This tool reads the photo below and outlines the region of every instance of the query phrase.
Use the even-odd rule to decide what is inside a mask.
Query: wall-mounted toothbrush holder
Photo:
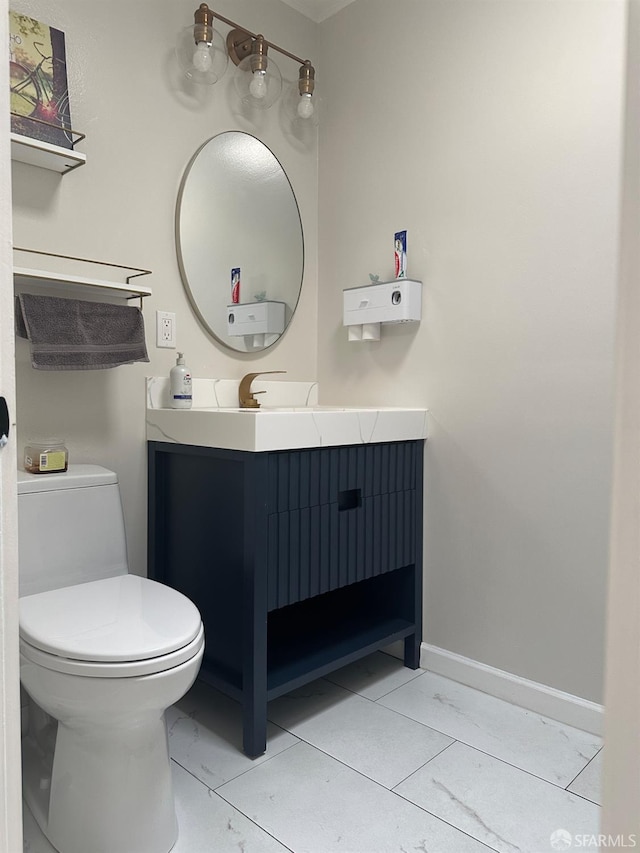
[[[421,321],[421,298],[422,282],[409,279],[398,279],[393,281],[376,283],[366,286],[347,289],[343,290],[343,323],[348,329],[348,341],[369,341],[380,340],[380,324],[416,322]]]

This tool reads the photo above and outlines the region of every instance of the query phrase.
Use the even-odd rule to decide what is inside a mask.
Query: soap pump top
[[[180,408],[187,409],[192,407],[192,380],[191,375],[185,364],[184,354],[178,351],[176,365],[170,370],[170,404],[172,408]]]

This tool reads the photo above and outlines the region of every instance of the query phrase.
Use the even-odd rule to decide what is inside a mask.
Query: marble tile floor
[[[568,837],[582,846],[598,833],[602,747],[600,739],[431,673],[405,669],[398,659],[380,652],[270,703],[267,753],[255,761],[240,752],[241,728],[238,704],[200,682],[167,714],[180,836],[173,853],[476,853],[493,850],[502,853],[547,853],[566,848]],[[54,853],[25,807],[25,852]]]

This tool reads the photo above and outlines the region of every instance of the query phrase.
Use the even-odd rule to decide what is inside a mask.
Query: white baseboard
[[[534,712],[597,735],[602,736],[604,728],[604,707],[598,704],[536,682],[531,681],[432,645],[422,643],[420,664],[422,668],[451,679]]]

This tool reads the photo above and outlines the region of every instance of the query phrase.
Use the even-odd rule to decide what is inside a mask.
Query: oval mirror
[[[303,233],[300,215],[293,189],[283,168],[269,148],[249,133],[232,131],[222,133],[209,140],[197,151],[185,170],[178,197],[176,217],[176,243],[181,276],[191,303],[204,326],[219,342],[240,352],[257,352],[275,343],[286,329],[294,313],[301,289],[304,261]]]

